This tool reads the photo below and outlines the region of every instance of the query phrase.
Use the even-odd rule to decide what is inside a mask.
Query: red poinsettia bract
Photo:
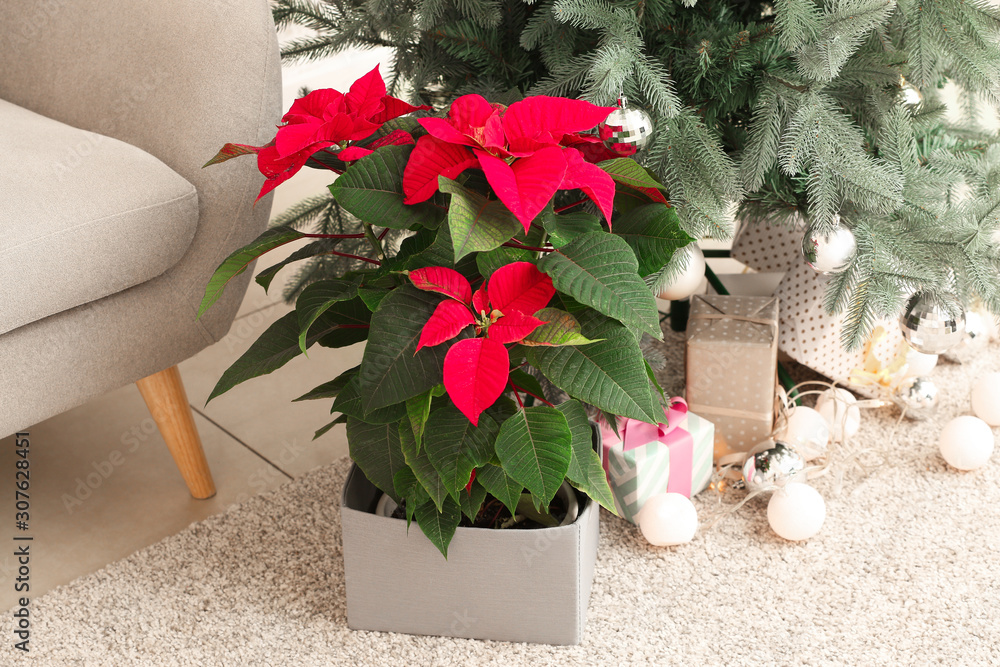
[[[590,149],[598,139],[589,139],[582,134],[604,120],[614,108],[596,106],[585,101],[543,96],[530,97],[506,107],[490,103],[478,95],[466,95],[453,101],[446,118],[424,118],[419,121],[429,134],[419,139],[404,172],[403,189],[408,204],[424,201],[437,192],[439,175],[454,178],[468,168],[480,167],[497,196],[526,229],[559,189],[580,189],[595,203],[610,222],[615,190],[613,178],[586,159],[601,157],[603,153]]]
[[[489,280],[474,293],[467,279],[455,270],[445,267],[429,267],[410,271],[410,280],[418,289],[440,293],[449,297],[438,305],[422,330],[417,349],[437,345],[452,339],[468,326],[474,325],[477,337],[460,340],[449,349],[444,361],[444,384],[449,397],[474,425],[478,426],[479,415],[497,400],[507,384],[509,373],[509,354],[505,345],[521,341],[539,326],[546,323],[532,315],[548,304],[555,292],[552,280],[529,262],[517,262],[503,266],[493,273]]]
[[[353,161],[365,156],[381,146],[414,144],[414,140],[408,132],[396,130],[364,147],[344,145],[368,138],[386,122],[417,110],[432,108],[427,105],[416,107],[386,94],[385,85],[377,67],[356,81],[346,94],[333,89],[318,89],[295,101],[284,116],[273,141],[261,147],[227,143],[210,164],[248,153],[257,153],[259,171],[267,177],[257,199],[263,196],[298,172],[315,153],[337,146],[336,156],[343,161]]]

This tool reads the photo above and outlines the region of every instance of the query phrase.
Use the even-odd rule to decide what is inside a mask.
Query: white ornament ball
[[[1000,372],[991,372],[978,379],[973,385],[971,402],[974,413],[982,420],[992,426],[1000,426]]]
[[[911,347],[906,356],[906,377],[923,376],[929,376],[931,372],[935,367],[938,361],[939,356],[936,354],[926,354]]]
[[[820,531],[825,519],[826,511],[824,498],[812,487],[802,482],[790,482],[773,494],[768,504],[767,515],[770,526],[775,533],[786,540],[797,541],[808,539],[814,536]]]
[[[830,427],[833,440],[842,442],[845,437],[853,437],[860,430],[861,416],[860,410],[856,405],[858,399],[847,389],[837,387],[825,390],[818,398],[815,409],[824,419]]]
[[[809,461],[822,456],[826,453],[831,434],[830,426],[821,414],[814,409],[804,406],[796,406],[788,417],[787,423],[778,439],[787,443],[794,449],[800,453],[805,460]]]
[[[966,415],[957,417],[946,424],[941,433],[939,444],[941,455],[948,464],[960,470],[973,470],[984,466],[988,461],[994,449],[994,435],[989,425],[983,420],[973,416]]]
[[[660,299],[669,300],[677,300],[689,297],[699,289],[705,277],[706,264],[703,252],[696,244],[692,243],[677,252],[686,252],[689,256],[687,266],[679,276],[671,283],[662,289],[658,295]]]
[[[849,228],[840,224],[838,216],[837,226],[828,232],[823,232],[813,228],[807,230],[802,240],[802,252],[807,264],[818,273],[825,275],[840,273],[845,270],[856,253],[857,247],[856,237]]]
[[[640,510],[637,520],[640,530],[647,541],[654,546],[673,546],[691,542],[699,524],[696,510],[690,499],[680,493],[660,493],[649,498]]]

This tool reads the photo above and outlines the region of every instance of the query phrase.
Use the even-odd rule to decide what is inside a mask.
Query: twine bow
[[[864,346],[863,368],[854,368],[849,375],[849,382],[856,385],[877,387],[879,393],[890,396],[906,374],[908,346],[905,342],[901,342],[893,358],[887,365],[883,365],[875,352],[875,347],[885,339],[888,334],[882,326],[878,326]]]

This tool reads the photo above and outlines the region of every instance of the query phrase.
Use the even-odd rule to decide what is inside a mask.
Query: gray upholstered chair
[[[251,206],[263,180],[251,158],[204,170],[200,167],[227,141],[260,145],[272,139],[280,113],[280,62],[267,0],[133,0],[127,3],[98,0],[0,0],[0,436],[15,432],[111,390],[136,381],[194,497],[210,497],[215,490],[175,365],[227,334],[250,278],[247,271],[202,319],[194,318],[208,279],[221,259],[262,232],[269,214],[270,198]]]

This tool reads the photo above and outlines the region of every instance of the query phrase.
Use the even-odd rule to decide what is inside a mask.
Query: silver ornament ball
[[[644,149],[648,144],[651,138],[653,130],[653,123],[650,117],[644,110],[628,106],[626,97],[621,97],[618,102],[618,108],[610,113],[605,120],[599,126],[600,136],[606,147],[615,152],[625,156],[632,155]]]
[[[805,466],[805,460],[800,454],[785,443],[778,441],[770,441],[758,446],[765,448],[752,454],[745,462],[743,468],[743,478],[747,491],[752,493],[782,486],[801,477]]]
[[[962,342],[965,328],[965,311],[953,313],[938,301],[923,293],[917,293],[911,297],[899,322],[903,337],[914,349],[925,354],[941,354]]]
[[[818,273],[825,275],[835,274],[844,271],[856,252],[857,246],[856,238],[850,229],[840,224],[837,218],[838,225],[832,230],[826,233],[813,227],[807,230],[802,240],[802,252],[807,264]]]
[[[896,389],[892,400],[901,410],[905,410],[905,414],[908,418],[918,421],[928,420],[935,413],[939,402],[939,394],[938,389],[931,379],[927,377],[912,377],[904,380]]]

